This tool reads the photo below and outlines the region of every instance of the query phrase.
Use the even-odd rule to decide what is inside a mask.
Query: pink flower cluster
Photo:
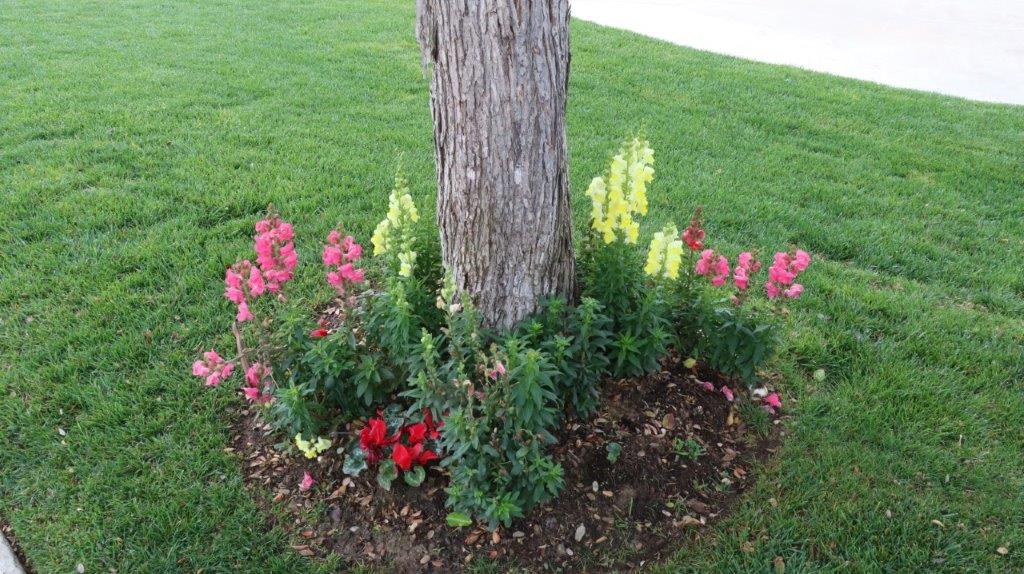
[[[792,254],[781,252],[775,254],[773,263],[769,269],[769,278],[765,285],[766,294],[770,300],[781,295],[787,298],[798,298],[804,290],[803,286],[795,281],[799,274],[808,268],[811,262],[811,257],[807,252],[798,249]]]
[[[214,350],[210,350],[203,354],[203,358],[194,362],[192,368],[193,375],[199,377],[204,378],[206,386],[216,386],[232,375],[234,368],[234,364],[226,361]]]
[[[267,289],[272,293],[277,293],[280,289],[282,284],[292,279],[294,269],[297,263],[297,255],[294,248],[293,237],[294,233],[291,225],[275,215],[258,222],[255,227],[257,234],[255,238],[255,248],[257,255],[257,262],[266,281]]]
[[[324,265],[335,268],[327,273],[327,280],[341,295],[345,294],[346,286],[361,283],[365,278],[364,270],[354,267],[354,263],[361,259],[362,248],[351,235],[342,237],[341,232],[335,229],[330,232],[327,238],[327,243],[324,247],[322,257]]]
[[[244,396],[251,402],[257,402],[262,404],[266,404],[272,402],[274,398],[271,392],[272,382],[270,365],[264,365],[256,361],[247,370],[245,374],[246,384],[242,388]]]
[[[712,276],[711,283],[715,286],[720,286],[724,285],[730,273],[730,267],[726,256],[718,255],[711,249],[703,250],[695,266],[695,274],[703,276]]]
[[[272,216],[267,219],[259,221],[256,225],[255,250],[257,254],[257,265],[253,265],[249,260],[237,262],[225,271],[225,297],[239,306],[235,319],[241,323],[254,319],[249,307],[250,300],[267,292],[278,293],[282,284],[292,279],[294,267],[297,263],[297,255],[294,248],[292,226],[276,216]]]
[[[263,275],[258,267],[252,265],[250,261],[244,260],[236,263],[226,270],[225,277],[225,297],[238,306],[236,321],[243,322],[254,318],[249,308],[249,300],[265,293],[267,288]]]
[[[707,249],[702,252],[695,266],[695,274],[703,276],[710,276],[712,285],[723,286],[732,271],[733,284],[741,291],[748,289],[751,276],[761,270],[761,263],[749,252],[744,252],[739,255],[735,269],[731,271],[727,257],[717,254],[711,249]],[[782,296],[789,298],[797,298],[804,292],[804,287],[794,281],[800,273],[807,269],[811,261],[810,255],[802,250],[797,250],[792,254],[781,252],[775,254],[773,263],[769,268],[769,277],[765,284],[766,295],[770,300]]]
[[[742,252],[738,257],[736,268],[733,275],[733,280],[736,287],[742,291],[748,288],[750,275],[759,271],[761,267],[761,263],[755,259],[753,255],[749,252]]]

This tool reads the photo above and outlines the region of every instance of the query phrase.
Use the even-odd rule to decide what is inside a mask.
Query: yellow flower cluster
[[[419,221],[418,211],[409,192],[407,182],[400,173],[396,178],[394,188],[389,197],[389,205],[387,215],[377,226],[372,236],[373,254],[378,256],[394,250],[399,250],[398,256],[400,265],[399,274],[404,277],[411,277],[416,259],[416,252],[411,249],[413,238],[410,228],[410,224]]]
[[[613,243],[618,236],[616,232],[621,230],[625,243],[636,243],[639,233],[639,224],[634,218],[635,214],[646,215],[648,210],[647,191],[647,184],[653,180],[654,172],[652,165],[654,161],[653,151],[645,140],[634,137],[633,141],[623,146],[611,162],[608,174],[604,177],[594,177],[586,193],[592,200],[591,220],[593,229],[598,232],[606,243]]]
[[[683,243],[679,238],[677,229],[674,224],[668,224],[659,232],[655,233],[651,241],[644,270],[647,275],[654,276],[661,274],[666,278],[678,279],[683,253]]]
[[[322,437],[318,437],[314,440],[308,441],[303,439],[301,433],[297,433],[294,439],[296,445],[308,459],[314,459],[328,449],[332,444],[329,439]]]

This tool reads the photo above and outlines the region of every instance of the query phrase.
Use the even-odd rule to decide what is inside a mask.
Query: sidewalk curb
[[[6,537],[0,534],[0,574],[24,574],[24,570],[19,563]]]

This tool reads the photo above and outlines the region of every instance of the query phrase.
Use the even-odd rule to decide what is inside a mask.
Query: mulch
[[[782,433],[779,417],[772,416],[758,428],[741,419],[736,403],[728,402],[720,392],[707,392],[697,381],[712,381],[717,388],[728,382],[699,367],[693,372],[670,360],[663,370],[646,377],[606,382],[599,412],[587,421],[569,420],[560,431],[553,453],[564,469],[565,488],[558,498],[493,533],[479,527],[453,528],[446,524],[445,492],[446,478],[436,466],[429,470],[427,480],[417,489],[396,480],[390,493],[377,486],[373,469],[354,479],[342,473],[343,455],[333,448],[315,461],[275,446],[281,439],[260,419],[257,408],[237,410],[231,450],[240,457],[246,481],[258,503],[267,511],[269,526],[278,525],[293,535],[293,550],[312,559],[336,552],[347,565],[375,565],[389,572],[453,572],[484,559],[505,570],[513,567],[528,571],[595,572],[633,568],[662,559],[700,538],[707,525],[724,515],[753,482],[756,466],[775,453]],[[356,420],[335,434],[335,445],[346,445],[363,424]],[[318,481],[309,492],[300,492],[297,485],[306,470]],[[609,461],[607,445],[613,441],[622,447],[617,462]]]

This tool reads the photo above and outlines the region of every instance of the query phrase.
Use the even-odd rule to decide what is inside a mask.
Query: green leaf
[[[414,487],[418,487],[424,480],[426,474],[424,468],[420,466],[416,466],[403,474],[403,478],[408,485]]]
[[[447,514],[446,521],[449,526],[456,528],[460,528],[472,525],[472,519],[463,513],[455,512]]]
[[[381,464],[377,477],[378,484],[385,490],[389,491],[392,483],[398,474],[396,466],[392,460],[387,460]]]
[[[620,444],[616,442],[611,442],[606,445],[607,454],[607,458],[610,463],[615,464],[620,456],[622,448]]]
[[[345,457],[342,470],[345,474],[356,477],[363,471],[367,469],[368,465],[365,452],[357,446],[351,449]]]

